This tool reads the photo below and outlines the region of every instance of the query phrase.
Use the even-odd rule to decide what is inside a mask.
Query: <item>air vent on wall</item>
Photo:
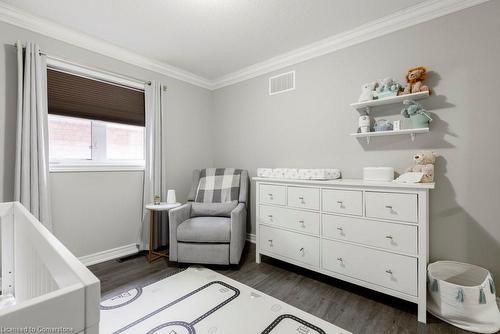
[[[289,72],[283,73],[269,78],[269,95],[273,95],[293,90],[295,89],[295,71],[291,71]]]

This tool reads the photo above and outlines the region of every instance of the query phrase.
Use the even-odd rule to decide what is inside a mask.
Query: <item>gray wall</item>
[[[16,111],[16,69],[15,48],[10,45],[18,39],[38,42],[50,54],[66,58],[82,64],[140,78],[161,80],[169,85],[166,113],[169,118],[168,177],[169,186],[176,189],[180,200],[184,200],[189,188],[191,170],[196,167],[213,165],[242,167],[254,174],[257,167],[336,167],[342,169],[344,177],[361,177],[362,166],[388,165],[401,171],[411,163],[411,153],[424,149],[437,150],[442,156],[436,164],[437,188],[431,194],[431,259],[453,259],[479,264],[489,269],[500,279],[500,223],[497,217],[497,206],[500,195],[500,178],[497,173],[500,162],[500,151],[496,146],[500,141],[500,109],[495,98],[498,89],[500,44],[500,2],[492,1],[485,4],[345,49],[292,67],[297,71],[297,89],[293,92],[272,96],[267,96],[267,79],[272,73],[212,92],[93,53],[10,25],[0,23],[0,195],[0,201],[12,201]],[[131,172],[122,174],[111,173],[51,174],[54,198],[55,233],[79,256],[134,242],[133,228],[139,212],[140,173]],[[425,65],[432,71],[427,81],[434,90],[432,97],[422,103],[435,114],[431,134],[418,136],[413,144],[407,137],[374,138],[370,145],[349,137],[348,133],[355,131],[358,114],[348,106],[357,99],[362,83],[389,75],[402,79],[408,66]],[[100,203],[92,202],[91,192],[100,190],[104,193],[116,211],[111,211]],[[375,115],[393,119],[399,113],[399,106],[385,110],[377,110]],[[95,212],[85,217],[76,199]],[[253,216],[248,230],[255,231]],[[93,238],[98,233],[106,234],[106,238]],[[83,214],[70,215],[72,209]],[[120,231],[118,237],[108,231]]]
[[[16,50],[12,45],[16,40],[37,42],[50,55],[61,57],[80,64],[146,80],[160,80],[168,85],[164,112],[168,120],[167,132],[167,183],[170,188],[176,189],[180,201],[185,200],[190,185],[192,169],[212,165],[212,144],[210,140],[211,132],[209,127],[212,109],[212,93],[207,90],[94,53],[8,24],[0,22],[0,202],[13,200],[13,190],[17,88],[17,73]],[[52,188],[54,225],[55,235],[72,251],[78,256],[86,255],[136,242],[140,221],[142,189],[142,172],[102,172],[100,173],[52,173],[50,179]]]
[[[51,173],[50,180],[52,203],[53,225],[53,232],[77,257],[136,243],[139,236],[142,213],[142,193],[143,171],[121,171],[119,172],[97,172]]]
[[[214,163],[218,166],[235,166],[248,169],[254,176],[257,167],[339,167],[345,178],[361,178],[363,166],[393,166],[400,172],[410,165],[412,153],[423,149],[436,151],[443,156],[438,159],[436,167],[437,187],[431,194],[431,221],[430,238],[431,260],[450,259],[474,263],[491,269],[500,286],[500,223],[499,219],[500,177],[498,173],[500,162],[500,108],[497,101],[500,73],[500,2],[494,1],[379,38],[272,73],[214,91],[215,114]],[[433,89],[433,96],[421,102],[433,113],[435,121],[429,134],[419,135],[413,144],[407,136],[397,136],[373,138],[370,145],[347,135],[356,130],[359,114],[348,105],[358,99],[361,83],[388,76],[403,79],[407,69],[415,65],[426,65],[431,72],[427,82]],[[289,69],[296,69],[296,91],[271,96],[267,94],[268,77]],[[374,113],[377,117],[392,118],[398,116],[401,105],[386,110],[378,109]],[[252,217],[250,231],[255,232],[255,217]]]

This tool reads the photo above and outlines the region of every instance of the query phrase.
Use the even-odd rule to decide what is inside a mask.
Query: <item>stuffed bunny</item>
[[[358,100],[358,102],[363,102],[373,100],[374,94],[374,92],[378,84],[375,80],[374,82],[367,83],[362,86],[362,91],[360,96]]]

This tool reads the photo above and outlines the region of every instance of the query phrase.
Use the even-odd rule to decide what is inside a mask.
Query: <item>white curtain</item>
[[[17,133],[16,144],[15,179],[14,199],[20,202],[51,231],[51,211],[48,184],[48,141],[47,76],[45,56],[40,56],[40,49],[37,44],[27,43],[24,50],[21,43],[17,41],[18,75]]]
[[[167,192],[165,170],[166,172],[164,148],[165,136],[163,132],[165,128],[164,123],[163,111],[164,103],[162,85],[158,82],[153,81],[150,85],[145,85],[145,119],[146,145],[143,198],[143,213],[140,246],[141,250],[148,249],[149,223],[149,215],[144,205],[152,203],[155,195],[159,195],[162,201],[165,201]],[[166,214],[163,213],[161,222],[158,218],[155,225],[156,229],[155,234],[157,237],[155,244],[158,246],[166,245],[168,241]]]

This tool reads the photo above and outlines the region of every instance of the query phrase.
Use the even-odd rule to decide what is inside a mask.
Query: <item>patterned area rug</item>
[[[348,332],[325,321],[215,272],[201,267],[191,267],[179,273],[142,288],[138,287],[101,302],[100,334],[116,333],[159,334],[244,334],[347,334]]]

